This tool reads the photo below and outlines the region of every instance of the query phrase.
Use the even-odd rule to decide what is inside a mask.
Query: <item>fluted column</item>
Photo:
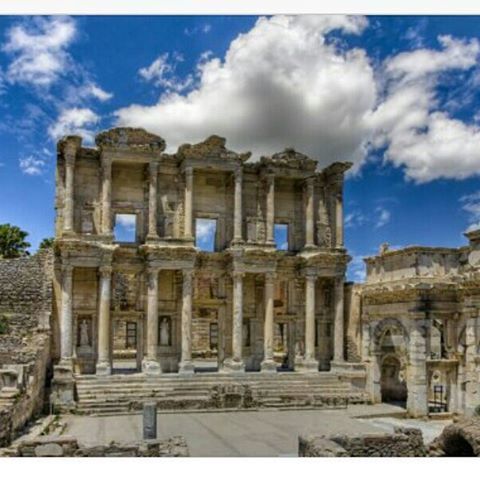
[[[101,160],[102,164],[102,234],[110,236],[112,235],[111,202],[111,179],[112,163],[111,159],[106,157],[102,154]]]
[[[314,230],[314,178],[312,177],[306,180],[305,188],[306,198],[305,223],[305,248],[310,248],[315,247]]]
[[[75,159],[76,151],[72,145],[68,145],[65,150],[64,154],[65,162],[65,182],[64,205],[64,210],[63,214],[64,218],[63,232],[68,234],[74,231],[73,224],[74,226],[74,181]]]
[[[272,273],[265,273],[264,299],[265,307],[264,332],[264,358],[261,365],[261,371],[274,372],[276,371],[276,364],[274,360],[273,353],[274,323],[274,287],[275,275]]]
[[[315,331],[316,327],[315,318],[315,295],[316,275],[310,273],[305,276],[305,356],[303,366],[306,370],[318,371],[319,364],[315,357]]]
[[[184,236],[188,239],[192,238],[192,212],[193,204],[192,206],[193,196],[193,168],[188,166],[185,170],[185,200],[184,222]]]
[[[266,197],[266,242],[274,245],[274,215],[275,207],[274,203],[275,191],[275,179],[273,174],[268,174],[266,177],[266,190],[267,188]]]
[[[146,374],[157,375],[161,373],[160,365],[158,361],[158,285],[158,280],[159,268],[150,268],[147,273],[147,336],[146,341],[147,345],[146,352],[146,356],[142,364],[142,369]]]
[[[242,349],[243,345],[243,282],[244,272],[233,272],[232,276],[233,280],[233,314],[232,337],[232,358],[225,362],[225,368],[228,370],[240,371],[244,369],[245,365],[243,359]]]
[[[191,336],[192,322],[192,283],[193,271],[190,269],[184,269],[183,274],[182,303],[181,328],[181,359],[179,367],[179,373],[193,373],[194,369],[194,365],[192,361],[192,340]]]
[[[233,243],[243,243],[242,226],[242,191],[243,175],[242,168],[238,167],[235,171],[234,176],[234,232]]]
[[[109,375],[111,371],[110,344],[110,316],[111,294],[111,280],[112,266],[102,266],[99,268],[100,280],[99,313],[98,320],[98,358],[96,368],[96,375]]]
[[[61,313],[60,334],[61,338],[60,345],[61,352],[60,353],[62,363],[71,363],[73,355],[73,292],[72,288],[73,280],[73,267],[67,264],[62,266],[61,295]]]
[[[335,296],[334,339],[334,362],[344,362],[344,277],[335,277],[335,291],[334,298]]]
[[[158,202],[157,198],[158,182],[158,161],[151,161],[149,165],[149,201],[148,224],[148,229],[147,240],[153,240],[158,239],[157,222],[157,206]]]

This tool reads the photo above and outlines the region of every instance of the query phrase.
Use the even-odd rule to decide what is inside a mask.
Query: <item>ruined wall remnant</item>
[[[341,435],[326,437],[322,436],[318,437],[315,436],[299,437],[299,457],[423,457],[427,455],[427,451],[424,445],[421,430],[413,428],[396,428],[393,434],[368,434],[355,436]]]

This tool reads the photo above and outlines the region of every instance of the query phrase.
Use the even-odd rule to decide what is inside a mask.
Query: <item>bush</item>
[[[8,324],[6,316],[0,316],[0,335],[8,333]]]

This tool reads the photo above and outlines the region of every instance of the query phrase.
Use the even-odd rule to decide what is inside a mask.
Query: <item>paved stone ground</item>
[[[190,413],[167,413],[158,416],[158,437],[165,437],[182,434],[186,439],[192,456],[201,457],[219,457],[235,456],[256,457],[297,456],[299,434],[313,433],[327,435],[337,433],[352,434],[390,432],[397,425],[407,425],[419,427],[426,432],[429,441],[441,431],[446,422],[424,422],[394,418],[403,409],[388,405],[377,405],[373,406],[352,406],[345,410],[301,411],[204,412]],[[110,416],[78,416],[66,415],[61,419],[68,424],[64,434],[76,436],[80,441],[88,444],[107,443],[113,440],[123,442],[142,439],[142,416],[133,414]],[[392,415],[388,417],[376,418],[356,418],[371,415]]]

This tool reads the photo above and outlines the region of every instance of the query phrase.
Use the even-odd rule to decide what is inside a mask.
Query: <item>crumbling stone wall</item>
[[[21,442],[16,450],[8,452],[10,456],[29,457],[188,457],[189,453],[186,441],[183,437],[177,436],[166,439],[147,440],[142,442],[121,444],[113,442],[107,445],[84,445],[79,443],[75,437],[67,436],[41,436],[34,439]]]
[[[17,383],[13,385],[0,385],[0,445],[6,445],[14,436],[32,417],[40,413],[43,407],[47,370],[50,360],[50,318],[52,307],[53,251],[45,249],[30,257],[0,260],[0,320],[2,328],[0,330],[0,373],[9,371],[18,372]]]
[[[299,437],[299,457],[422,457],[427,456],[427,450],[423,442],[422,432],[418,429],[412,428],[396,428],[393,434],[370,434],[355,436],[340,435],[332,436],[328,438],[323,436],[317,437],[315,436]]]

